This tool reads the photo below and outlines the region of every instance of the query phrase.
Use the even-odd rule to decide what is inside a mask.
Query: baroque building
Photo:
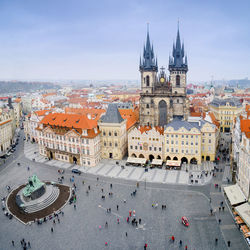
[[[168,69],[170,73],[169,77],[166,76],[165,70],[162,66],[160,73],[158,75],[158,66],[157,59],[154,54],[153,44],[152,46],[150,42],[149,33],[148,31],[147,34],[146,45],[144,46],[143,59],[140,58],[140,65],[139,69],[141,73],[141,83],[140,106],[140,124],[144,126],[160,126],[162,127],[168,124],[172,119],[177,117],[180,118],[187,119],[189,112],[189,105],[186,96],[186,76],[188,69],[187,58],[184,51],[184,44],[181,45],[179,30],[178,28],[176,42],[173,46],[172,56],[169,57],[169,65]]]

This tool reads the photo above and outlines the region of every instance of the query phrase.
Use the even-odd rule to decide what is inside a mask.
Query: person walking
[[[28,248],[31,248],[31,245],[29,241],[28,242]]]
[[[146,250],[148,246],[147,242],[146,244],[145,242],[144,249],[145,250]]]
[[[221,223],[221,219],[218,220],[219,224]]]
[[[224,211],[225,207],[223,205],[222,209],[224,213]]]
[[[119,209],[119,205],[117,205],[117,212]]]
[[[110,187],[112,190],[112,184],[111,182]]]
[[[217,246],[218,240],[218,238],[215,238],[215,243]]]
[[[125,233],[126,237],[128,236],[127,232]]]
[[[185,250],[189,249],[188,248],[186,244],[185,249]]]
[[[12,241],[12,246],[16,245],[15,244],[13,240]]]
[[[74,204],[74,209],[76,209],[76,204]]]
[[[53,234],[53,227],[51,227],[51,231]]]
[[[227,243],[229,248],[231,246],[231,242],[229,241]]]
[[[179,245],[182,246],[182,240],[180,240]]]
[[[175,239],[175,238],[172,234],[171,238],[174,243]]]

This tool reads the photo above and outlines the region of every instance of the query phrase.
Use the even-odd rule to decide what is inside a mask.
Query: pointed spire
[[[187,66],[188,65],[187,56],[186,54],[185,59],[185,65]]]
[[[154,52],[153,43],[152,46],[150,42],[149,29],[149,24],[147,24],[147,29],[146,44],[144,45],[143,52],[143,57],[142,64],[140,68],[142,69],[153,70],[157,70],[156,62],[154,54]]]
[[[185,54],[184,45],[184,41],[181,45],[180,33],[179,26],[179,21],[178,19],[178,23],[176,40],[173,45],[172,58],[170,55],[169,60],[169,67],[170,71],[171,69],[175,70],[177,68],[181,68],[187,70],[187,65],[186,60],[188,59],[184,58]]]
[[[158,61],[156,56],[156,63],[155,64],[158,69]]]

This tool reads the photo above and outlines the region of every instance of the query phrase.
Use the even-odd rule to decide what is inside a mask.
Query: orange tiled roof
[[[151,130],[153,128],[150,126],[141,126],[138,128],[140,131],[142,135],[143,133]],[[164,129],[165,128],[161,127],[156,126],[155,128],[162,136],[164,133]]]
[[[56,95],[56,92],[51,92],[53,93],[46,93],[42,95],[44,98],[48,96],[51,96]]]
[[[127,119],[126,125],[126,129],[128,130],[138,122],[137,116],[136,115],[136,111],[134,111],[131,109],[119,109],[119,111],[123,119]]]
[[[209,112],[209,116],[211,117],[212,123],[216,125],[218,127],[220,127],[220,123],[218,121],[215,117],[214,113],[213,112]]]
[[[49,114],[43,118],[41,122],[42,124],[51,125],[63,127],[73,128],[86,129],[91,129],[97,127],[97,122],[94,120],[89,120],[86,115],[69,114],[57,113],[51,113]]]
[[[51,110],[38,110],[40,111],[35,111],[35,114],[38,116],[44,116],[47,112],[51,112]]]
[[[241,131],[246,133],[250,133],[250,119],[243,119],[240,121]]]

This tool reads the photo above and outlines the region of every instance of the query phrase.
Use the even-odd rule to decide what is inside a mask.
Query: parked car
[[[72,169],[72,173],[76,173],[75,174],[81,175],[81,171],[77,169]]]

